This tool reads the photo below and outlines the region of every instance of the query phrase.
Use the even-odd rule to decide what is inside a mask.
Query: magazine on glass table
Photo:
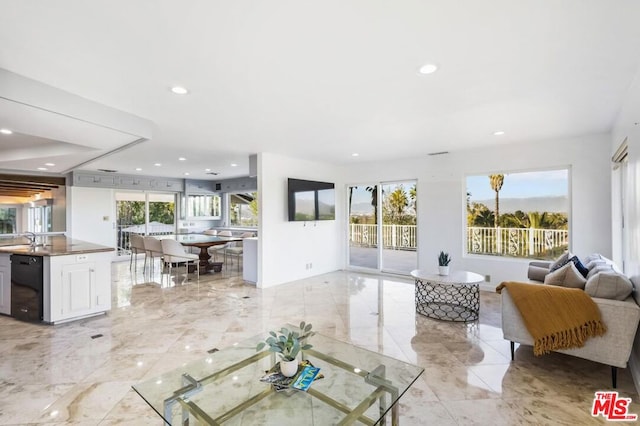
[[[282,391],[290,389],[305,391],[310,387],[314,380],[322,379],[324,376],[319,373],[320,369],[312,365],[307,359],[299,363],[298,373],[291,377],[284,376],[280,371],[279,364],[274,365],[259,381],[270,383],[276,391]]]

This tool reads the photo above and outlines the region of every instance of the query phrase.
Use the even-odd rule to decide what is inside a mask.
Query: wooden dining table
[[[179,242],[184,246],[191,247],[196,247],[200,249],[199,256],[200,274],[211,272],[212,266],[209,261],[211,257],[207,249],[212,246],[226,244],[232,242],[242,241],[242,238],[236,237],[231,237],[215,236],[203,234],[169,234],[167,235],[157,236],[161,239],[168,238],[174,239]]]

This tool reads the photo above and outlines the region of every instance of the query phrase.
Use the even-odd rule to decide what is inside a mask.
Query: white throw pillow
[[[632,283],[625,275],[617,273],[611,270],[610,272],[600,272],[589,278],[585,286],[585,291],[592,297],[620,300],[624,300],[632,293],[633,287]]]
[[[549,267],[549,272],[553,272],[559,269],[568,263],[570,258],[574,256],[568,251],[566,251],[566,252],[554,261]]]
[[[587,281],[578,270],[573,262],[569,262],[557,270],[546,275],[544,282],[544,284],[551,285],[573,288],[578,288],[583,289]]]

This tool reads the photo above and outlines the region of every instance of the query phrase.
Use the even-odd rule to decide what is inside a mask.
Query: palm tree
[[[378,196],[377,185],[373,185],[375,186],[367,186],[365,190],[371,193],[371,205],[373,206],[374,210],[374,224],[377,224],[377,216],[378,202],[377,198]]]
[[[410,202],[414,212],[414,214],[417,214],[417,185],[414,183],[411,187],[409,191]]]
[[[496,204],[494,219],[494,227],[498,228],[499,214],[499,192],[503,186],[504,178],[504,174],[493,174],[489,176],[491,188],[495,191],[496,195],[495,200],[495,206]]]
[[[397,221],[404,213],[405,209],[408,205],[408,198],[401,184],[399,187],[394,190],[391,194],[390,193],[388,199],[391,209],[391,215],[393,220]]]

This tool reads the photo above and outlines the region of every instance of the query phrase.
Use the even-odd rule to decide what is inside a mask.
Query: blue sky
[[[568,169],[558,170],[512,173],[505,173],[503,186],[499,194],[501,198],[524,198],[533,197],[564,196],[568,196]],[[488,175],[480,175],[478,176],[467,176],[466,180],[467,186],[467,192],[471,192],[471,200],[483,200],[495,198],[495,193],[491,188],[489,181]]]
[[[354,188],[352,194],[352,205],[363,203],[371,204],[371,193],[365,190],[368,185],[358,185],[357,188]],[[384,184],[383,187],[385,191],[393,192],[398,187],[402,185],[409,199],[409,191],[415,182],[413,180],[408,182],[400,182],[389,184]]]

